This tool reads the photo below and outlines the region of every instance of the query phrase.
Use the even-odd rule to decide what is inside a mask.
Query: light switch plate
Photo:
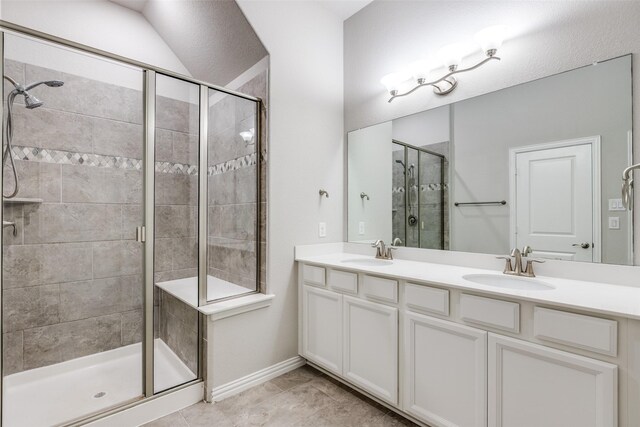
[[[359,235],[364,235],[365,233],[365,222],[361,222],[363,221],[359,222],[359,226],[358,231]]]
[[[318,233],[319,237],[326,237],[327,235],[327,230],[326,223],[324,222],[320,222],[318,226]]]
[[[620,229],[620,224],[619,217],[608,217],[609,227],[609,229],[615,230],[616,229]]]
[[[609,211],[624,211],[625,209],[622,203],[622,199],[618,198],[616,199],[608,199],[609,209]]]

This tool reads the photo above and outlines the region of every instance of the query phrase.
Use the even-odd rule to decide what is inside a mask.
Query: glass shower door
[[[207,300],[211,301],[235,297],[247,293],[256,292],[258,283],[258,255],[259,251],[258,234],[259,203],[257,187],[259,166],[259,133],[257,116],[258,104],[254,101],[237,96],[209,89],[208,96],[208,157],[207,184],[208,190],[207,205],[208,211],[207,242]]]
[[[199,118],[199,85],[158,74],[156,78],[155,133],[155,223],[154,246],[154,392],[157,393],[196,379],[198,375],[199,329],[198,306],[198,204]]]
[[[420,243],[419,247],[431,249],[445,249],[445,219],[447,207],[445,201],[445,194],[446,190],[445,179],[445,159],[444,155],[423,148],[419,152],[419,187]]]
[[[4,85],[5,127],[10,126],[9,138],[4,138],[4,148],[8,155],[3,171],[3,257],[2,286],[3,310],[2,327],[3,349],[3,425],[38,427],[70,422],[142,397],[143,266],[143,245],[136,240],[136,227],[143,225],[143,70],[25,37],[5,34],[4,47]],[[25,84],[34,86],[25,93]]]

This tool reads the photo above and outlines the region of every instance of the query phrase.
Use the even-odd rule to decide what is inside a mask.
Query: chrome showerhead
[[[47,86],[52,87],[59,87],[64,85],[64,81],[52,80],[50,81],[46,81],[44,82]]]
[[[25,100],[25,107],[28,109],[34,109],[39,107],[43,105],[43,102],[34,96],[25,91],[21,94],[24,96]]]
[[[48,81],[41,81],[27,85],[24,89],[24,91],[28,91],[34,88],[43,84],[44,84],[49,87],[58,87],[63,86],[64,82],[62,81],[54,80],[50,80]]]
[[[43,84],[49,87],[59,87],[64,85],[64,81],[55,80],[41,81],[27,85],[28,86],[23,86],[8,76],[4,76],[5,79],[12,83],[15,88],[9,96],[14,97],[19,94],[23,95],[25,99],[25,107],[28,109],[34,109],[39,107],[43,105],[44,103],[36,97],[28,92],[34,88]]]

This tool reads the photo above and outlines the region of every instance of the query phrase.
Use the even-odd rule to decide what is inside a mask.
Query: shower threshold
[[[3,425],[9,427],[46,427],[63,424],[77,418],[103,411],[107,409],[142,397],[142,347],[140,343],[126,346],[48,366],[25,371],[4,377]],[[155,339],[155,389],[161,391],[186,382],[197,377],[161,339]]]

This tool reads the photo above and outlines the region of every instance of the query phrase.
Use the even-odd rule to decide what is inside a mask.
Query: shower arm
[[[10,77],[5,75],[4,78],[5,79],[9,81],[16,89],[20,86],[15,80]]]

